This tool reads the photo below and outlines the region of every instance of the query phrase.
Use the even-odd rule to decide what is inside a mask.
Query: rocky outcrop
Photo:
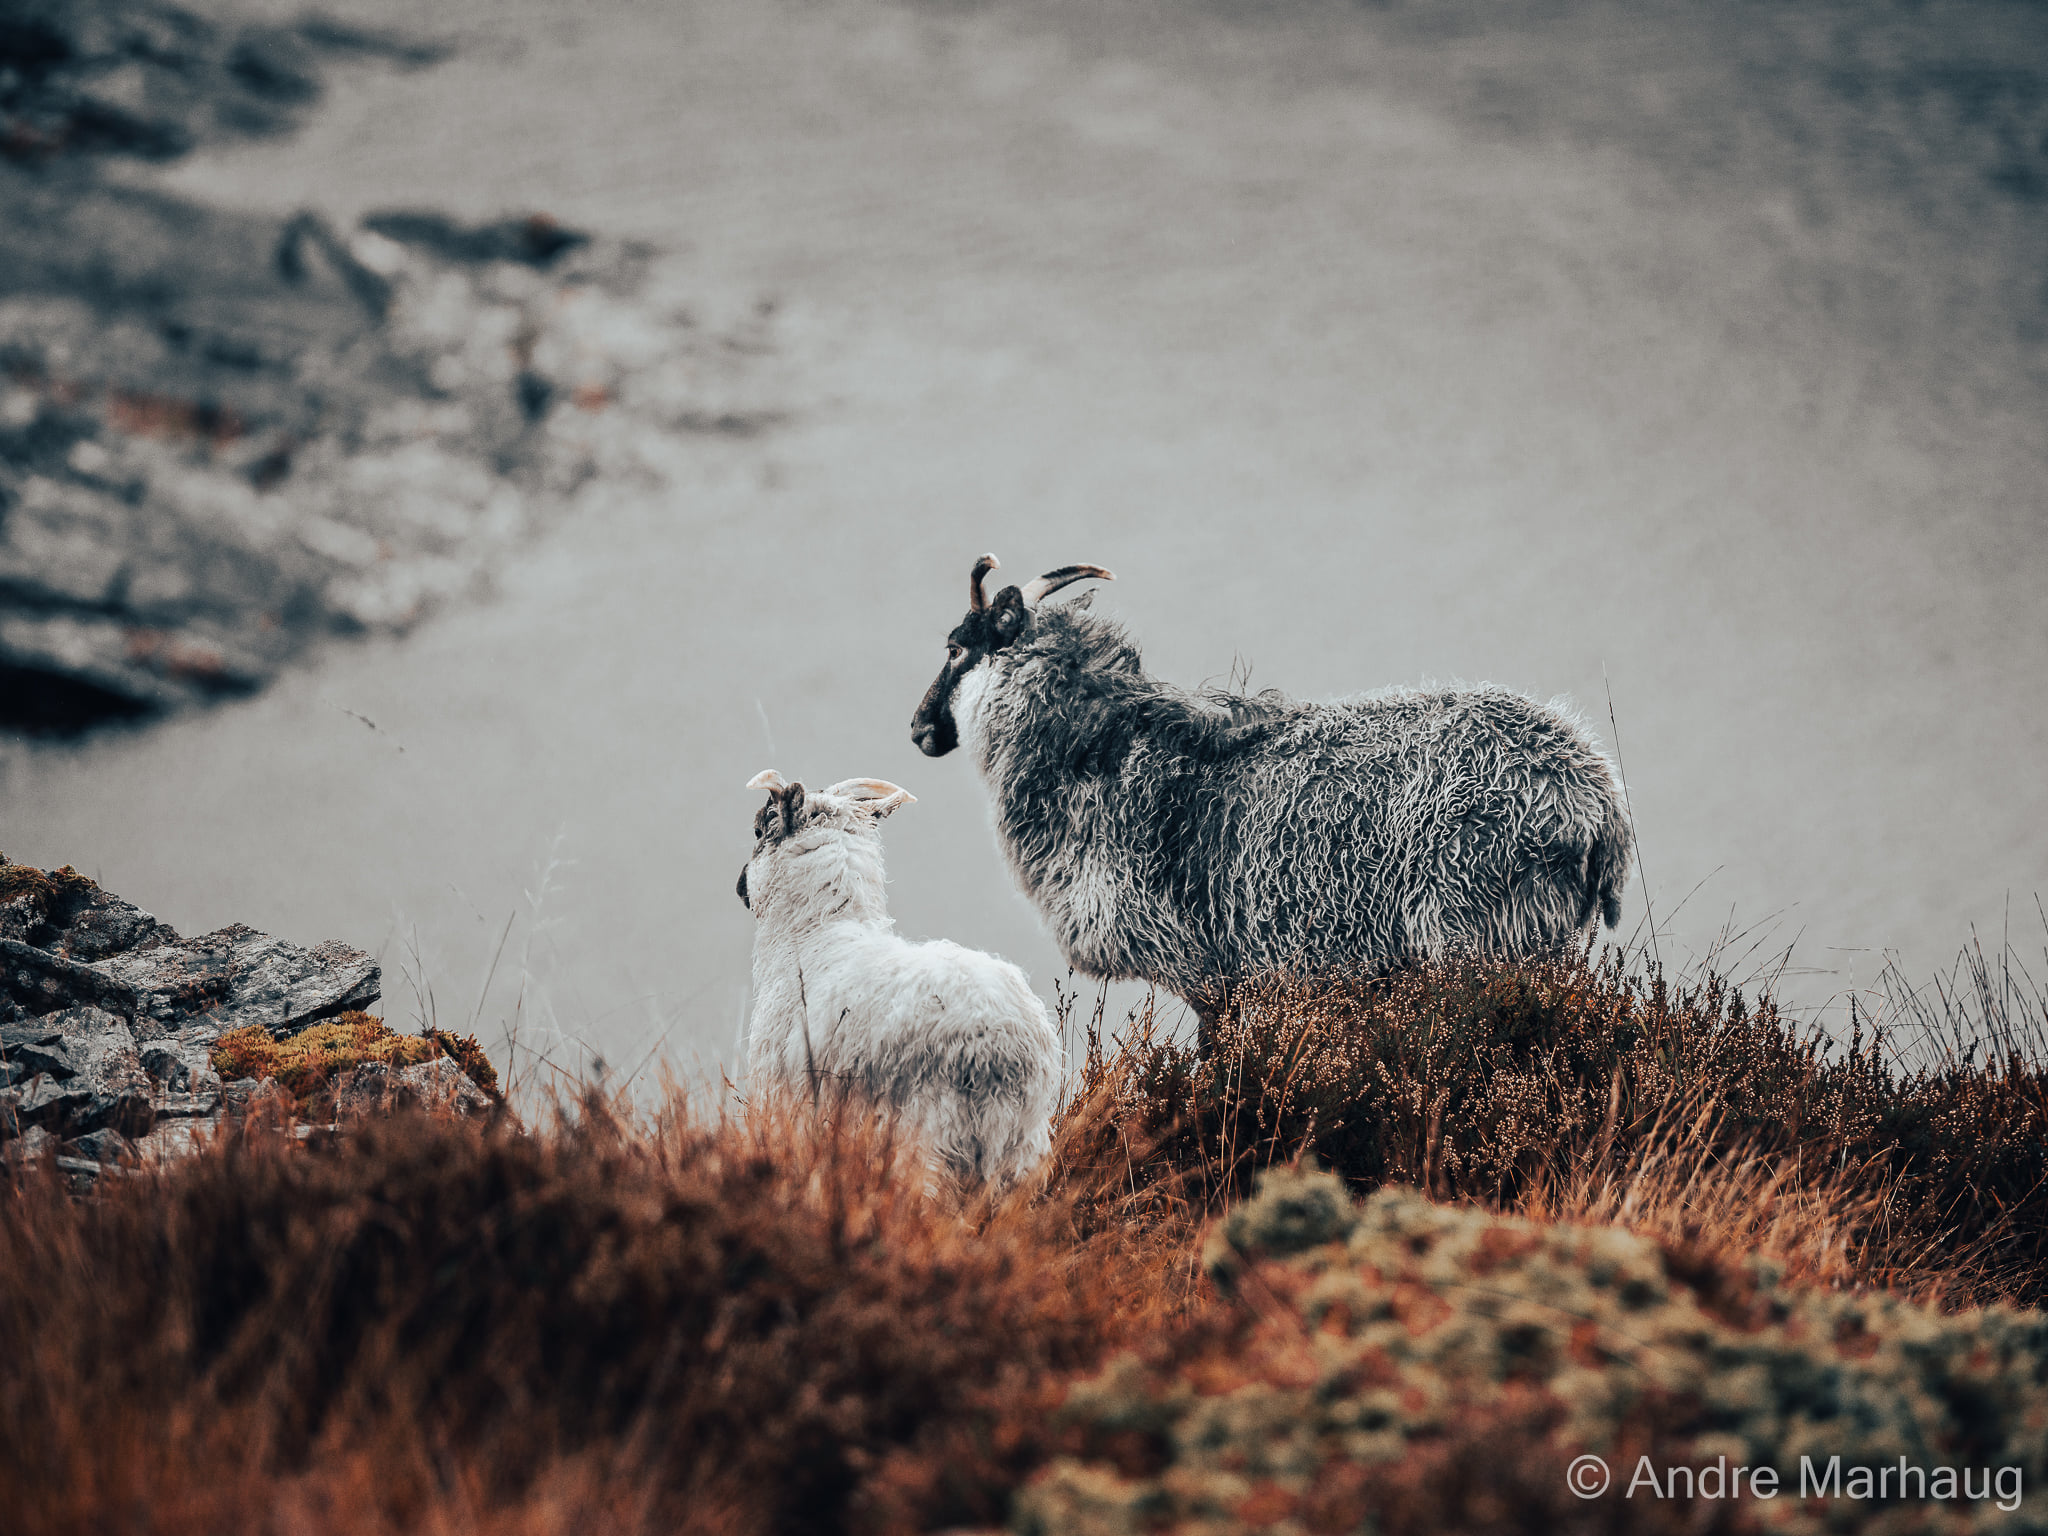
[[[646,247],[592,238],[536,214],[471,225],[428,211],[390,211],[343,230],[310,211],[287,216],[219,209],[99,174],[94,156],[112,152],[170,157],[231,123],[286,127],[318,94],[323,63],[345,55],[424,64],[433,52],[312,21],[292,28],[223,29],[156,0],[37,0],[19,23],[0,23],[0,465],[0,728],[64,731],[250,692],[327,636],[403,631],[440,604],[484,586],[504,553],[595,483],[659,483],[673,469],[679,436],[751,433],[781,417],[782,381],[767,376],[769,311],[750,292],[722,300]]]
[[[257,1024],[277,1039],[377,1000],[382,976],[371,956],[339,942],[302,947],[238,924],[192,940],[70,870],[44,871],[0,861],[0,1049],[0,1146],[14,1163],[53,1151],[76,1179],[104,1165],[156,1162],[186,1154],[227,1119],[289,1107],[290,1098],[269,1082],[223,1082],[211,1063],[212,1047],[226,1031]],[[358,1110],[416,1102],[473,1114],[490,1101],[446,1058],[363,1080],[350,1102]]]
[[[0,157],[28,164],[75,156],[122,154],[153,161],[177,157],[207,139],[259,136],[289,130],[321,96],[321,65],[338,56],[380,57],[405,67],[432,63],[445,49],[319,20],[290,25],[223,24],[158,0],[10,0],[0,21]]]
[[[173,1032],[182,1021],[203,1010],[211,1027],[220,1032],[258,1023],[280,1038],[288,1036],[317,1021],[367,1005],[379,996],[380,971],[368,954],[331,941],[305,949],[238,924],[204,936],[111,956],[92,967],[133,998],[136,1017]]]

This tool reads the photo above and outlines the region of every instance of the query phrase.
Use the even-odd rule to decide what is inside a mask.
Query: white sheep
[[[964,1185],[1006,1186],[1022,1178],[1050,1149],[1050,1122],[1062,1076],[1062,1046],[1044,1006],[1017,965],[945,940],[912,943],[898,936],[887,912],[880,822],[914,796],[890,783],[850,779],[807,797],[803,787],[768,769],[748,782],[770,793],[755,822],[756,845],[737,890],[756,918],[748,1070],[751,1082],[785,1085],[815,1097],[823,1091],[849,1091],[899,1116],[920,1135],[939,1169]]]

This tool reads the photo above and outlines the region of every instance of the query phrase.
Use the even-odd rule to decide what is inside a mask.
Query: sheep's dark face
[[[926,756],[940,757],[957,748],[961,736],[953,705],[961,683],[998,652],[1026,639],[1033,627],[1032,605],[1073,582],[1089,579],[1114,580],[1113,574],[1099,566],[1086,564],[1063,567],[1032,580],[1023,588],[1008,585],[991,600],[985,594],[984,577],[999,565],[991,553],[976,561],[970,573],[970,608],[965,618],[948,637],[946,662],[912,718],[912,740]]]
[[[927,756],[940,758],[959,745],[959,731],[953,708],[956,691],[963,680],[996,653],[1029,632],[1031,620],[1018,587],[1005,587],[990,606],[970,613],[948,636],[945,663],[914,714],[911,733],[914,744]]]

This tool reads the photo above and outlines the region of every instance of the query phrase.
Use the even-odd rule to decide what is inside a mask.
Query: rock
[[[177,941],[178,934],[151,914],[107,892],[95,890],[91,898],[73,912],[59,934],[57,944],[45,946],[64,958],[88,962],[155,943]]]
[[[254,1118],[260,1121],[281,1122],[289,1116],[292,1106],[291,1096],[272,1079],[244,1078],[226,1084],[221,1095],[221,1112],[228,1118],[239,1121]]]
[[[175,942],[176,931],[67,866],[51,872],[0,860],[0,939],[15,940],[71,961],[90,961],[157,942]]]
[[[58,108],[46,143],[6,99],[34,86],[0,63],[0,273],[0,605],[0,728],[71,734],[105,720],[143,718],[248,693],[336,633],[407,630],[433,608],[479,588],[534,526],[561,517],[592,480],[632,483],[695,473],[695,455],[678,434],[752,435],[790,417],[790,384],[775,357],[766,295],[707,293],[698,270],[635,243],[587,235],[535,214],[470,225],[429,210],[393,211],[342,230],[315,213],[222,209],[162,188],[110,184],[79,166],[61,177],[8,162],[81,148]],[[312,26],[334,47],[332,24],[307,23],[228,48],[215,32],[199,90],[235,87],[238,114],[291,110]],[[99,97],[85,119],[105,128],[162,60],[139,52],[83,70]],[[109,0],[109,12],[165,11],[156,0]],[[407,59],[406,45],[378,45],[373,53]],[[82,72],[74,57],[49,78]]]
[[[9,1085],[21,1083],[41,1073],[53,1073],[62,1078],[73,1077],[83,1065],[82,1046],[64,1030],[58,1015],[48,1015],[43,1018],[0,1027],[0,1053],[4,1053]]]
[[[212,1114],[200,1117],[161,1119],[152,1131],[135,1143],[136,1157],[145,1166],[157,1166],[192,1155],[218,1132],[224,1117],[217,1108]]]
[[[306,949],[238,924],[211,934],[110,957],[94,967],[136,997],[136,1012],[173,1031],[200,1014],[217,1033],[258,1023],[282,1038],[332,1015],[366,1007],[381,995],[381,969],[368,954],[334,941]]]
[[[224,1084],[210,1057],[224,1031],[255,1025],[280,1038],[377,1001],[382,973],[371,956],[339,942],[302,947],[238,924],[191,940],[72,870],[44,871],[0,861],[0,1103],[0,1142],[16,1166],[64,1146],[56,1161],[77,1190],[92,1187],[103,1167],[156,1166],[191,1154],[229,1122],[291,1123],[294,1099],[274,1081],[247,1078]],[[368,1063],[335,1085],[346,1118],[416,1105],[462,1116],[485,1113],[493,1104],[452,1059],[439,1058],[398,1070]]]
[[[30,1031],[11,1027],[11,1034],[36,1033],[39,1042],[20,1046],[23,1055],[37,1065],[37,1071],[9,1093],[20,1093],[12,1113],[20,1126],[39,1125],[73,1137],[109,1127],[130,1136],[146,1134],[154,1121],[152,1082],[141,1064],[132,1035],[123,1019],[87,1005],[45,1017]]]
[[[440,1057],[396,1070],[381,1062],[364,1063],[337,1078],[334,1091],[336,1120],[356,1118],[407,1108],[420,1108],[468,1117],[489,1112],[493,1104],[452,1058]]]
[[[0,900],[0,939],[12,939],[30,943],[32,931],[44,921],[43,909],[27,894]]]
[[[0,939],[0,988],[29,1015],[39,1015],[87,1004],[123,1014],[132,1014],[137,1006],[134,989],[103,971],[15,939]]]
[[[32,1126],[21,1136],[7,1142],[0,1153],[11,1166],[20,1167],[37,1160],[54,1149],[59,1141],[41,1126]]]
[[[69,1146],[73,1155],[87,1157],[98,1163],[131,1163],[137,1160],[135,1144],[120,1132],[110,1127],[106,1127],[73,1139]]]
[[[94,1160],[59,1154],[54,1159],[56,1168],[63,1174],[74,1193],[87,1193],[96,1186],[102,1171],[102,1164]]]
[[[222,1107],[222,1096],[218,1091],[186,1094],[167,1094],[154,1105],[158,1122],[174,1119],[209,1118],[216,1117]]]
[[[383,1112],[390,1104],[395,1075],[387,1063],[367,1062],[340,1074],[333,1083],[334,1113],[338,1121]]]
[[[515,262],[538,268],[550,267],[565,253],[589,243],[589,235],[560,226],[544,215],[468,226],[431,210],[419,211],[398,210],[374,215],[363,221],[367,230],[398,243],[422,248],[447,261],[483,265],[495,262]]]
[[[193,1095],[218,1095],[222,1084],[209,1059],[213,1032],[207,1029],[208,1040],[190,1040],[172,1036],[142,1044],[139,1057],[144,1068],[168,1096]]]
[[[197,939],[111,957],[96,963],[98,969],[121,984],[127,985],[136,999],[135,1016],[167,1032],[180,1030],[188,1020],[216,1009],[229,998],[232,981],[232,959],[228,946],[211,946],[212,935]]]

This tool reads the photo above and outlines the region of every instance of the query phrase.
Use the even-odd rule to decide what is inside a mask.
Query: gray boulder
[[[226,1117],[239,1121],[253,1117],[259,1120],[282,1121],[289,1115],[292,1101],[289,1094],[272,1079],[243,1078],[225,1084],[221,1094],[221,1110]]]
[[[215,1119],[221,1111],[224,1096],[219,1092],[200,1093],[168,1093],[154,1103],[158,1123],[176,1119]]]
[[[140,1045],[140,1059],[143,1066],[166,1095],[218,1095],[222,1085],[219,1075],[210,1064],[210,1048],[218,1036],[210,1028],[196,1028],[187,1036],[153,1037]]]
[[[367,1007],[381,995],[381,969],[368,954],[335,941],[304,948],[238,924],[207,935],[108,957],[91,967],[134,997],[137,1016],[165,1030],[180,1031],[203,1016],[206,1025],[220,1032],[259,1023],[280,1039],[341,1012]]]
[[[335,1086],[335,1114],[338,1121],[409,1108],[422,1108],[466,1117],[489,1113],[492,1102],[453,1059],[444,1056],[395,1070],[383,1063],[365,1063],[341,1075]]]
[[[99,887],[94,881],[69,869],[47,871],[0,863],[0,939],[15,940],[73,961],[92,961],[115,953],[179,939],[176,931],[147,912]]]
[[[95,889],[84,903],[69,917],[53,950],[68,959],[90,962],[155,943],[176,942],[179,936],[174,928],[160,922],[151,914],[107,892]]]
[[[124,1014],[132,1014],[137,1004],[135,990],[101,970],[16,939],[0,938],[0,989],[31,1017],[77,1006],[92,1006]]]
[[[209,1116],[160,1119],[150,1133],[135,1143],[136,1158],[145,1165],[161,1165],[192,1155],[219,1131],[223,1116],[217,1111]]]
[[[74,1156],[88,1158],[97,1163],[133,1163],[137,1158],[135,1145],[130,1139],[110,1126],[73,1139],[68,1150]]]
[[[23,1167],[38,1160],[55,1149],[59,1141],[41,1126],[32,1126],[22,1135],[6,1142],[0,1149],[0,1160],[16,1168]]]
[[[62,1136],[77,1137],[108,1127],[132,1137],[148,1133],[155,1119],[153,1085],[140,1060],[132,1033],[121,1018],[88,1005],[39,1018],[30,1024],[0,1027],[0,1049],[5,1051],[13,1071],[30,1070],[7,1091],[18,1096],[11,1106],[12,1118],[20,1128],[38,1124]]]

